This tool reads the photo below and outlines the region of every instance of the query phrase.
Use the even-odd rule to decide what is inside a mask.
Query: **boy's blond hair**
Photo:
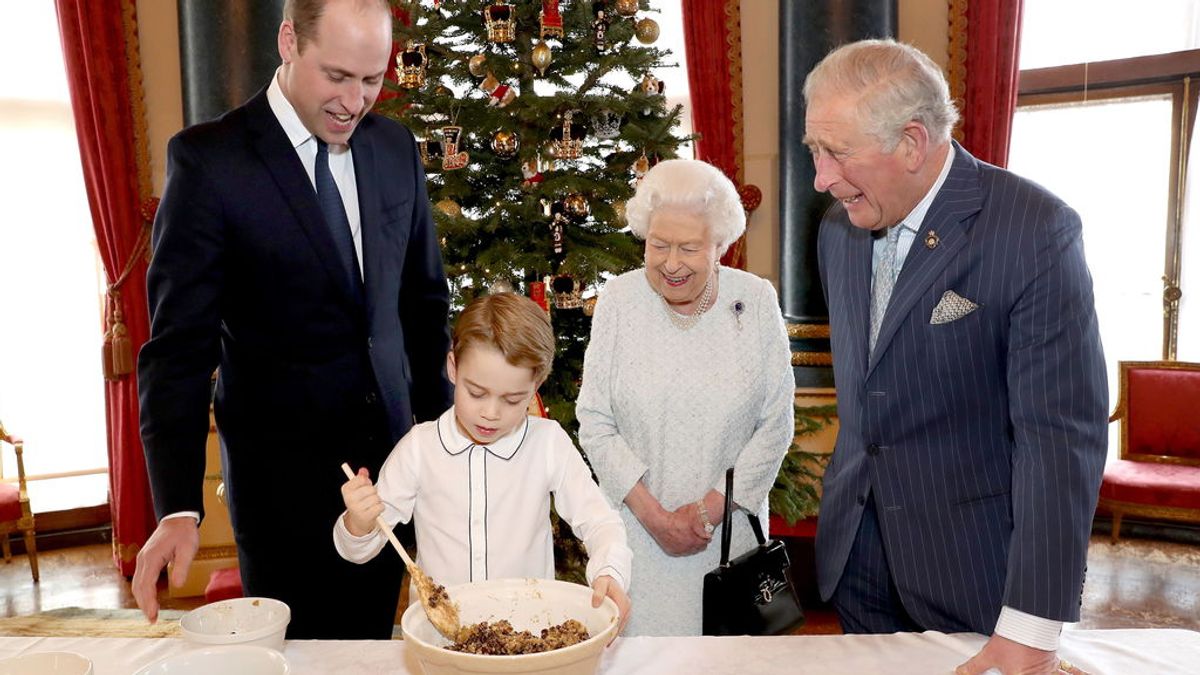
[[[555,352],[555,338],[547,313],[531,299],[514,293],[495,293],[478,298],[470,303],[459,316],[454,327],[452,350],[456,361],[460,362],[467,348],[484,346],[498,349],[512,366],[532,368],[534,381],[539,385],[548,377]]]

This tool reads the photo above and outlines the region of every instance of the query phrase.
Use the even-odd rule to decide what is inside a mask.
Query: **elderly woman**
[[[630,594],[635,608],[625,635],[699,635],[702,629],[702,578],[719,564],[720,543],[712,537],[723,512],[726,469],[735,467],[733,500],[737,509],[767,518],[767,497],[794,432],[792,405],[794,384],[786,335],[773,286],[758,276],[719,266],[719,257],[745,230],[745,215],[733,184],[715,167],[693,159],[661,161],[646,174],[625,210],[633,233],[645,241],[645,267],[608,281],[596,307],[577,410],[581,443],[604,490],[625,520],[637,572]],[[757,545],[745,516],[733,519],[731,555],[742,554]]]

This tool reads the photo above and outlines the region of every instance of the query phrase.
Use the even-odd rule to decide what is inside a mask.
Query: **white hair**
[[[662,207],[695,213],[702,216],[721,254],[745,232],[746,217],[740,198],[732,181],[713,165],[699,160],[673,159],[661,161],[646,173],[626,206],[626,218],[633,234],[643,240],[647,237],[652,215]]]
[[[887,151],[893,150],[901,139],[905,125],[915,120],[927,129],[932,142],[948,143],[952,129],[960,116],[950,96],[949,88],[942,70],[925,54],[911,45],[890,40],[863,40],[841,46],[826,56],[807,76],[803,92],[806,104],[811,106],[814,95],[857,95],[857,114],[865,132],[878,139]]]

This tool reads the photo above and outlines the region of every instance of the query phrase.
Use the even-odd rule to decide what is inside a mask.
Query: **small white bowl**
[[[26,654],[0,660],[0,675],[92,675],[94,671],[90,660],[78,654],[70,652],[43,652]]]
[[[225,600],[202,606],[185,614],[180,621],[181,631],[186,639],[196,643],[216,645],[259,645],[278,650],[283,650],[285,632],[290,620],[290,609],[287,604],[271,598],[249,597]]]
[[[586,626],[591,637],[582,643],[549,652],[521,655],[484,655],[456,652],[443,648],[450,643],[430,624],[421,605],[417,602],[406,609],[401,620],[405,643],[413,650],[426,675],[456,675],[470,673],[535,673],[541,675],[591,675],[596,672],[604,649],[615,637],[619,624],[619,612],[614,602],[607,597],[598,609],[591,606],[592,589],[578,584],[546,579],[498,579],[449,587],[446,592],[458,604],[462,625],[486,621],[508,620],[516,630],[528,630],[536,634],[542,629],[574,618]]]
[[[134,675],[288,675],[289,671],[287,660],[277,651],[265,647],[253,645],[231,645],[199,648],[171,656],[138,670]]]

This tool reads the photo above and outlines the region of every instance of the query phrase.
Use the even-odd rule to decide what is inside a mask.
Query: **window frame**
[[[1125,99],[1151,95],[1170,95],[1172,103],[1170,174],[1163,272],[1163,332],[1162,359],[1175,360],[1178,346],[1179,302],[1181,295],[1183,207],[1188,174],[1188,151],[1195,129],[1200,91],[1200,49],[1169,53],[1019,71],[1017,107],[1113,99]]]

